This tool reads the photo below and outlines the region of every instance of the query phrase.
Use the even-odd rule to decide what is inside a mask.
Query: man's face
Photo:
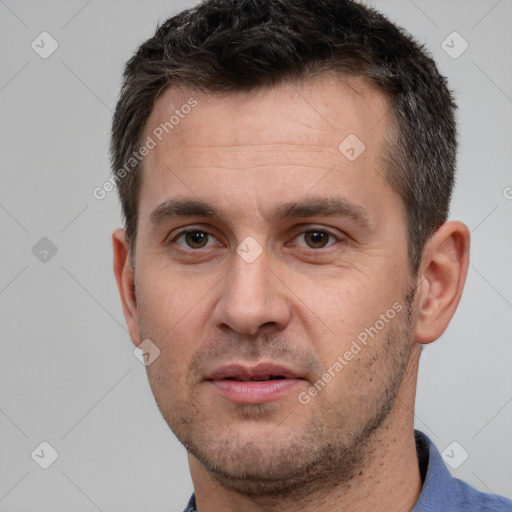
[[[197,461],[225,484],[248,494],[282,491],[331,472],[334,465],[347,474],[352,472],[366,438],[385,421],[400,388],[413,344],[407,296],[411,289],[405,217],[402,201],[385,180],[384,135],[392,123],[388,103],[382,95],[356,79],[347,82],[325,79],[303,86],[284,85],[255,94],[212,97],[169,89],[156,102],[145,132],[158,143],[145,158],[140,198],[136,254],[135,283],[140,339],[149,338],[162,352],[148,368],[149,381],[159,407],[168,424]],[[180,119],[159,142],[153,131],[179,110]],[[182,108],[192,96],[198,103],[192,108]]]

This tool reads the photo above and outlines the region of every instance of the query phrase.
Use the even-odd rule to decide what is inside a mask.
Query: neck
[[[241,510],[248,512],[269,512],[277,509],[281,512],[311,512],[323,509],[327,510],[349,512],[373,512],[410,511],[418,499],[422,485],[414,436],[414,405],[419,346],[416,353],[411,355],[411,360],[394,407],[382,425],[368,437],[366,445],[365,456],[361,461],[359,474],[347,481],[340,481],[333,485],[332,481],[327,482],[326,488],[318,487],[306,496],[302,493],[298,496],[248,498],[220,485],[193,456],[189,455],[190,469],[195,491],[198,512],[233,512]]]

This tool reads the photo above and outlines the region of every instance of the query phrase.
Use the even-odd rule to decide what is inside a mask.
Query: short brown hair
[[[445,80],[440,74],[432,58],[414,39],[375,10],[350,0],[206,0],[196,7],[177,14],[158,27],[155,35],[143,44],[125,66],[121,93],[112,122],[111,161],[118,188],[128,239],[133,249],[135,244],[142,165],[138,164],[129,172],[119,172],[142,143],[142,135],[156,99],[167,88],[177,85],[208,94],[253,91],[288,81],[305,80],[323,73],[334,73],[340,76],[362,76],[391,101],[394,124],[389,134],[386,155],[386,178],[403,200],[407,216],[409,255],[412,271],[417,272],[426,240],[446,221],[454,181],[456,154],[456,125],[454,115],[456,107]]]

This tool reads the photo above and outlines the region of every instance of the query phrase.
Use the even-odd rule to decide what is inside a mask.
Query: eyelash
[[[200,233],[205,234],[209,237],[211,237],[215,238],[215,236],[211,233],[205,230],[199,229],[189,229],[181,232],[169,241],[169,243],[176,243],[177,240],[181,237],[183,237],[191,233]],[[190,250],[197,251],[203,248],[196,249],[189,247]]]
[[[342,242],[346,238],[338,236],[331,232],[323,228],[318,228],[312,227],[300,232],[294,236],[293,240],[297,239],[300,235],[304,235],[308,233],[321,233],[326,234],[337,242]],[[209,237],[217,238],[213,234],[205,230],[195,228],[182,231],[166,243],[168,245],[172,244],[176,244],[178,239],[187,235],[191,233],[201,233],[206,235]],[[301,247],[302,249],[309,250],[318,251],[321,249],[326,249],[330,247],[335,244],[330,244],[323,247],[318,248],[308,247]],[[198,252],[204,247],[196,248],[189,247],[186,249],[180,246],[184,250],[188,250]]]

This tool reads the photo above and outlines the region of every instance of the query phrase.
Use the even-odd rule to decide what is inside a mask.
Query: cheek
[[[346,379],[363,382],[372,389],[378,382],[371,383],[372,376],[382,362],[389,348],[386,344],[391,330],[397,329],[403,321],[402,316],[406,309],[398,280],[390,280],[385,287],[377,275],[359,273],[350,275],[346,272],[341,280],[331,280],[328,286],[316,286],[304,287],[298,296],[307,297],[305,301],[307,308],[303,306],[302,323],[309,332],[308,337],[311,342],[324,370],[335,374],[338,382],[347,382]],[[335,391],[335,384],[326,396]]]
[[[141,332],[142,336],[151,340],[158,346],[161,352],[156,367],[164,365],[163,371],[168,371],[175,377],[179,369],[186,368],[200,340],[204,339],[204,333],[209,317],[208,310],[209,306],[207,290],[203,289],[199,283],[184,276],[170,273],[146,271],[140,275],[137,287],[137,299]]]
[[[141,262],[141,266],[144,270],[140,271],[137,280],[137,302],[140,316],[146,323],[146,327],[159,327],[158,335],[163,336],[169,330],[179,326],[181,319],[186,320],[189,315],[194,313],[194,309],[203,294],[199,292],[194,281],[180,273],[172,272],[167,268],[160,268],[150,262]]]
[[[331,280],[328,285],[320,285],[316,282],[304,283],[302,287],[296,291],[296,295],[303,299],[304,303],[301,307],[303,311],[303,320],[312,332],[311,340],[319,345],[315,348],[321,353],[328,350],[337,356],[364,329],[371,326],[379,319],[379,315],[391,307],[398,295],[394,299],[390,289],[386,292],[375,286],[375,281],[371,279],[351,279],[346,274],[341,280]]]

